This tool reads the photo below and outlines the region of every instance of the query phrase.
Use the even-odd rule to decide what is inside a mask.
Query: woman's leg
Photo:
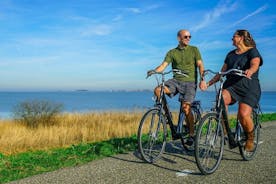
[[[228,90],[224,89],[222,92],[222,94],[224,101],[226,109],[226,112],[228,112],[228,108],[229,104],[233,103],[233,99],[232,99],[231,95]]]
[[[253,121],[251,117],[252,109],[252,107],[244,103],[241,103],[239,104],[238,117],[242,126],[244,130],[247,135],[247,140],[245,146],[245,150],[248,151],[252,151],[254,148],[254,126]]]

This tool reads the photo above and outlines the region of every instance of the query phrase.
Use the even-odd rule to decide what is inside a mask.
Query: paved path
[[[188,154],[183,151],[179,143],[176,143],[167,145],[166,152],[161,160],[157,161],[154,165],[145,163],[139,159],[138,153],[136,152],[118,155],[100,160],[94,161],[82,166],[62,169],[56,171],[34,176],[10,183],[11,184],[86,184],[90,183],[97,184],[130,184],[145,183],[149,184],[162,183],[170,184],[185,183],[267,183],[276,183],[276,122],[271,122],[263,124],[261,131],[261,140],[258,152],[253,161],[243,161],[239,153],[238,149],[229,150],[227,146],[224,152],[223,159],[218,169],[214,174],[206,176],[201,175],[196,165],[194,156]]]

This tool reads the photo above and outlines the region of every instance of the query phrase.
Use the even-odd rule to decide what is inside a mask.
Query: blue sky
[[[231,38],[236,29],[246,29],[250,31],[264,60],[264,64],[261,68],[260,77],[263,90],[276,90],[275,80],[276,76],[276,0],[222,0],[218,1],[202,0],[187,1],[183,0],[160,1],[156,0],[118,0],[114,1],[80,0],[0,0],[0,91],[26,91],[86,89],[91,90],[124,90],[151,89],[156,85],[154,79],[145,79],[147,70],[154,68],[162,62],[167,51],[177,46],[176,33],[179,29],[189,29],[193,37],[190,44],[198,47],[201,52],[205,67],[215,70],[219,70],[223,63],[226,54],[233,48]]]

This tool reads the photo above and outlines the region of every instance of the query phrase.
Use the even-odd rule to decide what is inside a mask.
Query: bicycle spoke
[[[144,160],[151,163],[155,161],[160,157],[164,150],[166,141],[166,129],[165,124],[163,121],[164,119],[158,108],[153,108],[146,112],[141,121],[140,124],[138,132],[138,147],[142,157]]]
[[[198,129],[197,132],[195,144],[195,153],[197,165],[200,170],[203,174],[210,174],[214,172],[217,168],[219,164],[222,157],[223,149],[224,142],[223,141],[224,139],[222,126],[217,119],[215,113],[209,113],[211,114],[207,114],[203,117]]]

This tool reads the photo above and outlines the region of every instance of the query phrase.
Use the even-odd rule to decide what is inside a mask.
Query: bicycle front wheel
[[[247,161],[252,160],[253,158],[256,154],[258,146],[259,141],[260,131],[259,114],[254,111],[253,110],[251,117],[253,121],[254,125],[254,148],[253,150],[249,152],[244,149],[244,146],[246,141],[246,137],[243,130],[241,130],[242,140],[240,141],[239,148],[240,153],[243,159]]]
[[[149,110],[144,114],[144,115],[141,120],[138,131],[138,148],[142,158],[146,161],[150,163],[154,162],[160,157],[164,150],[166,143],[166,124],[165,119],[161,112],[160,108],[154,108]]]
[[[219,122],[217,113],[209,113],[202,117],[196,133],[195,146],[195,157],[197,165],[202,174],[212,174],[218,167],[222,158],[224,145],[224,136],[222,124]]]

